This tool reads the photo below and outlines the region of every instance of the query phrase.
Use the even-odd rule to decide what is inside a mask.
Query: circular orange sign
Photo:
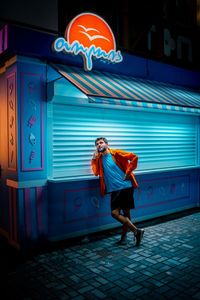
[[[89,47],[92,45],[99,47],[107,53],[111,50],[116,50],[115,39],[111,29],[107,23],[100,17],[92,13],[84,13],[75,17],[69,24],[66,29],[65,34],[65,38],[71,45],[75,41],[77,41],[85,47]]]

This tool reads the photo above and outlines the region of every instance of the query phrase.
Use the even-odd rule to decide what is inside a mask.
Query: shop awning
[[[51,66],[88,96],[91,102],[100,103],[117,104],[122,105],[144,107],[164,109],[167,110],[184,111],[200,113],[200,92],[187,88],[159,82],[139,78],[135,78],[131,76],[120,75],[106,72],[94,71],[87,72],[79,68],[57,64],[51,64]]]

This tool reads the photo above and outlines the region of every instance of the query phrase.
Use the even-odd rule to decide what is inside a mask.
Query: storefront
[[[99,136],[107,136],[111,148],[119,148],[136,153],[139,157],[139,164],[135,174],[140,187],[135,192],[136,208],[133,213],[134,220],[140,221],[199,206],[200,158],[199,144],[200,112],[200,94],[199,90],[200,73],[182,69],[139,57],[123,54],[115,51],[110,62],[99,56],[89,62],[84,60],[84,71],[82,57],[77,53],[73,56],[66,50],[59,53],[52,52],[52,46],[58,38],[52,35],[23,28],[7,27],[1,30],[1,45],[0,58],[2,63],[0,70],[0,161],[1,167],[0,190],[0,233],[13,245],[18,248],[28,247],[41,242],[61,240],[119,226],[110,216],[109,196],[100,197],[98,179],[93,176],[90,165],[90,161],[94,148],[94,139]],[[113,61],[115,57],[120,58],[118,63]]]

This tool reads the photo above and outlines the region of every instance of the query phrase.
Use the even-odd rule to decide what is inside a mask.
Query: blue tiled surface
[[[1,299],[18,299],[22,300],[47,299],[71,299],[75,300],[90,299],[173,299],[200,299],[200,210],[187,212],[142,223],[136,225],[145,228],[145,233],[140,247],[135,247],[132,232],[128,233],[128,245],[119,247],[115,244],[120,235],[120,229],[113,230],[93,235],[83,239],[75,240],[51,247],[31,255],[21,255],[1,249],[1,270],[4,276],[2,294]]]

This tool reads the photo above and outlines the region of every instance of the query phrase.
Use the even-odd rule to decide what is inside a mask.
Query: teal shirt
[[[123,180],[125,175],[125,174],[117,165],[114,161],[110,152],[107,154],[102,156],[102,161],[104,173],[104,177],[106,188],[106,192],[109,193],[113,192],[114,191],[121,190],[127,188],[132,187],[132,184],[130,180]]]

